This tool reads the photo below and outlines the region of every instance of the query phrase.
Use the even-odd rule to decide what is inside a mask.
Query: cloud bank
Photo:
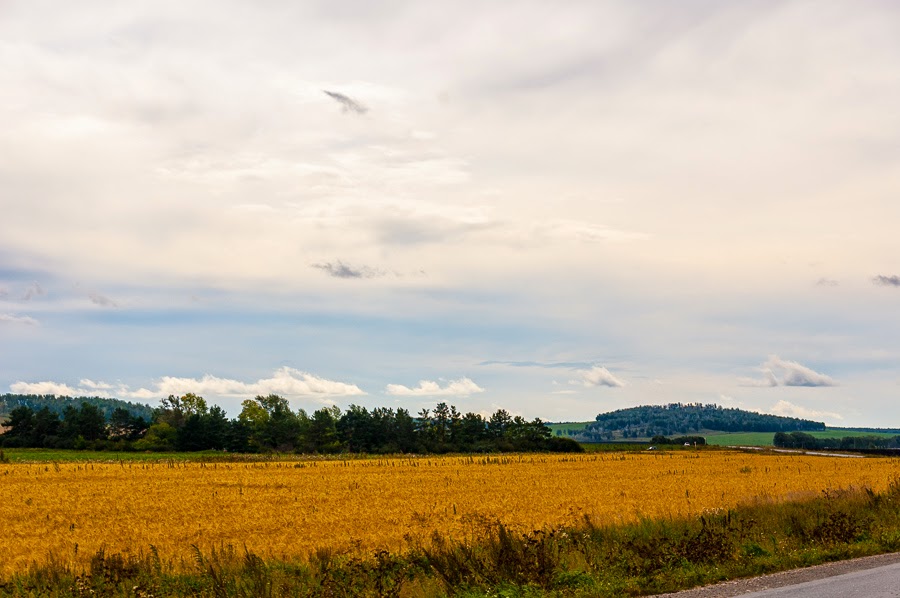
[[[446,386],[441,387],[438,382],[425,380],[420,381],[417,387],[411,388],[403,385],[395,384],[388,384],[385,391],[387,395],[413,397],[434,396],[445,396],[466,397],[472,394],[484,392],[484,389],[480,387],[469,378],[465,377],[454,381],[450,381]]]
[[[163,377],[151,388],[140,388],[134,391],[125,385],[115,385],[83,379],[76,388],[63,383],[48,381],[31,383],[19,381],[10,386],[12,393],[27,394],[46,394],[76,396],[93,395],[144,400],[191,393],[209,397],[251,397],[259,395],[277,394],[286,398],[308,398],[327,399],[338,397],[366,395],[357,385],[329,380],[290,367],[283,367],[276,370],[272,377],[249,382],[207,375],[200,378]]]

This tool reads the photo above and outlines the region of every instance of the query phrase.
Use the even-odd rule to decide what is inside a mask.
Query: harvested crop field
[[[494,520],[523,531],[581,521],[586,515],[599,524],[690,515],[753,501],[795,499],[847,487],[868,487],[880,492],[900,475],[900,460],[888,458],[853,459],[715,451],[634,454],[536,455],[195,463],[159,462],[0,464],[0,518],[5,524],[0,540],[0,573],[9,574],[35,562],[84,563],[101,548],[116,553],[146,553],[152,546],[166,562],[189,562],[191,547],[248,549],[264,557],[301,558],[319,548],[364,555],[381,548],[393,551],[428,542],[434,532],[457,539],[477,534]]]

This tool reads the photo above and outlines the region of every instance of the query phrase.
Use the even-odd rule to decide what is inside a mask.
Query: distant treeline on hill
[[[148,405],[129,402],[114,398],[92,397],[78,397],[74,398],[66,396],[44,395],[5,394],[0,396],[0,421],[14,409],[18,407],[28,407],[35,411],[45,408],[61,416],[68,407],[80,408],[81,404],[86,403],[98,408],[105,417],[109,418],[116,409],[123,409],[133,416],[140,417],[150,420],[153,416],[153,408]]]
[[[371,411],[353,404],[343,413],[338,407],[322,408],[309,415],[304,409],[294,412],[286,399],[274,394],[244,401],[238,418],[229,419],[219,406],[209,407],[202,397],[189,393],[180,397],[170,396],[146,417],[118,406],[107,417],[99,406],[89,399],[61,400],[61,411],[43,403],[40,408],[20,404],[9,411],[0,443],[4,447],[33,447],[107,450],[172,451],[226,450],[231,452],[390,453],[502,452],[525,451],[582,452],[582,447],[572,439],[553,437],[550,429],[539,419],[529,421],[500,409],[489,418],[473,413],[460,414],[454,406],[441,402],[433,410],[423,409],[414,417],[406,409],[376,408]]]
[[[825,423],[801,419],[764,414],[733,408],[726,408],[713,404],[704,405],[699,403],[689,404],[673,403],[668,405],[642,406],[599,414],[594,422],[587,425],[583,431],[571,434],[577,439],[587,442],[598,442],[632,438],[651,438],[655,436],[694,435],[705,430],[735,432],[770,432],[819,431],[825,429]]]
[[[779,432],[774,435],[773,445],[780,448],[821,449],[854,450],[889,449],[900,449],[900,435],[892,437],[876,436],[851,436],[840,438],[817,438],[802,432],[793,432],[789,433]]]

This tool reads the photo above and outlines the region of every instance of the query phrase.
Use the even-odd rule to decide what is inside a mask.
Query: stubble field
[[[428,543],[434,532],[455,539],[474,537],[493,521],[524,531],[583,521],[586,515],[596,524],[686,516],[755,501],[777,501],[808,497],[829,490],[863,486],[881,492],[900,475],[900,460],[887,458],[852,459],[793,455],[762,455],[720,451],[664,453],[403,458],[232,463],[159,462],[0,464],[0,574],[5,575],[51,561],[79,566],[99,550],[128,554],[145,554],[151,547],[170,563],[189,563],[192,545],[204,550],[230,546],[264,556],[294,560],[323,549],[360,556],[378,549],[393,551]]]

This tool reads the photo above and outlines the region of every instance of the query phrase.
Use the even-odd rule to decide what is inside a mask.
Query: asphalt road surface
[[[759,577],[728,582],[681,592],[662,595],[659,598],[767,598],[900,598],[900,553],[889,554],[832,563]]]
[[[853,597],[882,598],[900,598],[900,563],[875,568],[780,588],[744,594],[744,598],[849,598]]]

